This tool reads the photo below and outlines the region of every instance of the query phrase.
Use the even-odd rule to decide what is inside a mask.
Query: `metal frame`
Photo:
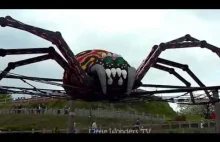
[[[171,85],[146,84],[142,84],[141,87],[156,88],[160,88],[160,90],[152,91],[146,91],[142,89],[138,89],[134,90],[132,94],[127,98],[123,100],[120,100],[120,102],[144,101],[157,101],[166,102],[177,103],[182,104],[180,103],[186,102],[183,104],[201,104],[201,105],[210,103],[214,103],[219,101],[219,99],[215,99],[210,95],[212,99],[211,100],[205,95],[206,93],[203,94],[204,98],[196,98],[194,95],[194,102],[191,101],[191,97],[190,96],[183,98],[181,97],[188,96],[186,95],[192,93],[195,91],[204,91],[210,93],[207,91],[215,89],[220,89],[220,86],[198,87],[175,86]],[[73,89],[82,89],[76,87],[76,88],[72,86],[66,86],[57,82],[59,82],[63,81],[61,79],[43,78],[34,77],[22,76],[17,74],[13,74],[9,73],[5,78],[12,79],[19,79],[25,83],[29,84],[31,88],[4,86],[0,86],[0,94],[8,93],[21,94],[35,95],[39,96],[52,97],[62,99],[70,99],[70,97],[66,94],[65,90],[59,90],[47,89],[37,88],[32,85],[27,81],[39,82],[62,87],[64,86],[67,87],[73,87]],[[178,95],[171,97],[168,99],[163,99],[165,98],[158,96],[154,96],[157,94],[167,94],[169,93],[186,93],[183,95]],[[161,89],[161,88],[166,88],[162,90]]]

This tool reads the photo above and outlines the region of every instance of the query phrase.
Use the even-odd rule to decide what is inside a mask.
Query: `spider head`
[[[100,62],[99,60],[99,64],[95,64],[91,69],[92,72],[97,73],[97,74],[99,78],[99,82],[100,82],[103,93],[106,94],[107,88],[111,90],[115,89],[116,88],[121,90],[125,90],[126,92],[124,93],[129,94],[130,94],[133,88],[133,87],[135,80],[136,71],[135,68],[131,67],[124,58],[119,55],[115,54],[108,53],[107,55],[105,54],[102,55],[102,58]]]

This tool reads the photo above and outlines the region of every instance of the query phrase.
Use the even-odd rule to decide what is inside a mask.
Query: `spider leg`
[[[14,62],[12,62],[8,63],[8,65],[4,70],[4,71],[0,73],[0,80],[6,76],[10,71],[11,70],[16,68],[17,67],[26,65],[43,61],[51,59],[53,59],[65,70],[70,70],[70,69],[67,62],[57,53],[53,47],[48,47],[50,48],[46,48],[22,49],[0,49],[0,56],[12,55],[27,54],[39,54],[46,53],[48,54],[32,58],[22,60]]]
[[[46,78],[37,77],[25,76],[10,75],[6,75],[4,78],[14,79],[18,79],[33,80],[39,80],[50,81],[57,82],[61,82],[64,80],[60,79]]]
[[[49,41],[56,45],[62,54],[68,62],[72,73],[75,74],[79,81],[82,83],[84,78],[87,74],[86,73],[81,67],[80,63],[77,60],[74,54],[71,50],[70,48],[63,38],[60,32],[55,32],[43,29],[29,25],[28,25],[16,20],[9,16],[5,16],[7,17],[0,17],[0,25],[3,27],[7,26],[25,31],[26,31],[40,37]]]
[[[200,87],[206,87],[196,75],[189,69],[188,65],[186,65],[172,61],[166,59],[158,58],[156,62],[162,64],[163,64],[174,67],[181,69],[187,73]],[[206,93],[207,97],[211,98],[210,93],[206,90],[203,91]]]
[[[166,43],[161,43],[158,47],[157,45],[153,46],[152,50],[145,60],[142,63],[139,67],[136,72],[136,80],[137,80],[141,81],[150,68],[151,67],[152,67],[161,53],[163,51],[167,49],[175,49],[184,48],[197,47],[206,48],[217,54],[220,58],[220,48],[219,48],[215,46],[210,44],[203,40],[204,41],[201,41],[195,38],[190,36],[191,35],[186,35],[182,37],[171,41]]]
[[[138,72],[143,69],[145,63],[147,62],[157,49],[158,47],[158,45],[154,45],[152,48],[152,49],[145,60],[143,60],[142,64],[138,67],[137,72]],[[185,36],[172,40],[166,43],[171,43],[180,42],[188,39],[185,38],[191,35],[185,35]]]
[[[169,73],[173,75],[186,85],[188,87],[192,86],[191,85],[191,83],[190,83],[179,74],[172,68],[167,67],[159,64],[155,64],[151,67],[158,69]],[[194,97],[192,92],[190,92],[190,96],[193,103],[195,103]]]

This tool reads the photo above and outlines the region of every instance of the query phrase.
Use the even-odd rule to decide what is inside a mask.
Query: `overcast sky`
[[[153,45],[172,40],[186,34],[190,34],[198,39],[205,40],[210,43],[220,47],[220,40],[218,39],[220,31],[220,19],[219,21],[220,11],[216,10],[0,10],[0,18],[9,15],[18,20],[25,23],[53,31],[60,31],[74,53],[76,54],[84,50],[93,49],[103,49],[120,54],[133,66],[137,68],[150,51]],[[199,48],[189,49],[167,50],[161,54],[161,57],[189,65],[191,70],[207,85],[218,85],[220,82],[217,78],[220,72],[220,61],[217,55],[208,50]],[[7,27],[5,28],[0,27],[0,48],[10,49],[11,48],[27,48],[48,47],[52,45],[50,42],[28,33]],[[31,76],[58,78],[62,78],[63,72],[62,68],[57,65],[54,61],[47,61],[32,65],[18,68],[11,72]],[[170,74],[152,68],[143,80],[144,83],[166,84],[175,85],[185,85]],[[0,59],[0,69],[2,70],[6,67],[8,62],[26,58],[31,56],[10,56]],[[3,79],[0,84],[2,85],[27,86],[20,82]],[[198,86],[187,75],[179,70],[175,69],[195,86]],[[171,106],[176,108],[176,105],[172,104]],[[46,85],[45,87],[50,87]]]

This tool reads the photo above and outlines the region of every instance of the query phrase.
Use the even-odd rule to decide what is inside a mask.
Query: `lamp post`
[[[75,115],[75,103],[73,99],[70,99],[69,102],[69,107],[70,105],[69,109],[68,124],[68,128],[67,133],[74,133],[74,129]]]

